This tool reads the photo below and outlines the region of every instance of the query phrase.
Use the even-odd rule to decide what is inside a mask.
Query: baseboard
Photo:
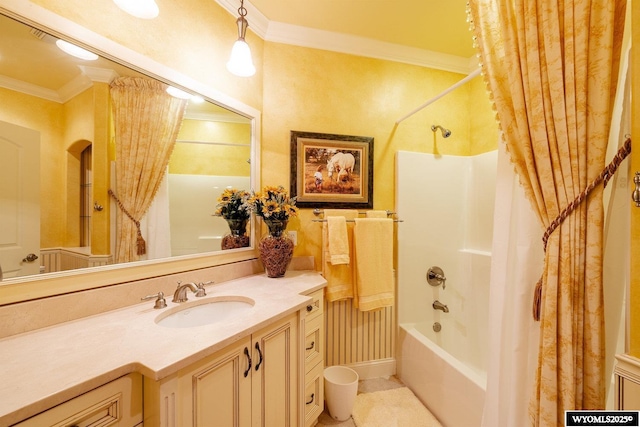
[[[362,362],[354,364],[345,365],[357,372],[360,380],[384,377],[388,377],[396,374],[396,362],[395,358],[389,358],[380,360]]]

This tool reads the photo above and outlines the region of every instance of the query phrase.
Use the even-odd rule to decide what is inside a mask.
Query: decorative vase
[[[246,226],[248,222],[248,219],[226,219],[228,225],[231,233],[224,236],[221,242],[221,248],[224,250],[237,248],[248,247],[250,238],[246,234]]]
[[[267,277],[274,278],[283,276],[292,258],[294,245],[292,240],[287,237],[284,233],[288,220],[278,220],[265,218],[264,220],[270,232],[259,242],[259,251],[261,260],[265,268]]]

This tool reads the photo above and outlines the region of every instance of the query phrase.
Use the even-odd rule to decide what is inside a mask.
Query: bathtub
[[[397,361],[397,375],[402,380],[445,427],[472,427],[481,425],[486,386],[486,373],[458,360],[435,342],[439,342],[444,345],[455,344],[455,338],[446,330],[448,325],[444,325],[439,333],[433,332],[433,324],[412,324],[400,324],[398,336],[399,353]]]

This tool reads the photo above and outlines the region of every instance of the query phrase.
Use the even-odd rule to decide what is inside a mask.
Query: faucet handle
[[[203,297],[207,295],[204,286],[207,285],[214,283],[213,281],[208,281],[206,282],[201,282],[196,285],[197,289],[196,294],[195,292],[195,297]]]
[[[161,291],[156,294],[148,295],[144,297],[141,298],[142,301],[148,300],[150,299],[157,298],[155,302],[154,309],[159,309],[164,308],[167,306],[166,301],[164,298],[164,293]]]

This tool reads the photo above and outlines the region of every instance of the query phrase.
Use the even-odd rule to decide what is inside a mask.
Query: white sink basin
[[[207,298],[201,301],[196,300],[171,309],[157,316],[155,320],[156,324],[164,327],[175,328],[187,328],[207,325],[219,322],[232,317],[239,317],[248,313],[253,307],[255,302],[249,298],[237,296],[223,296],[219,297]]]

